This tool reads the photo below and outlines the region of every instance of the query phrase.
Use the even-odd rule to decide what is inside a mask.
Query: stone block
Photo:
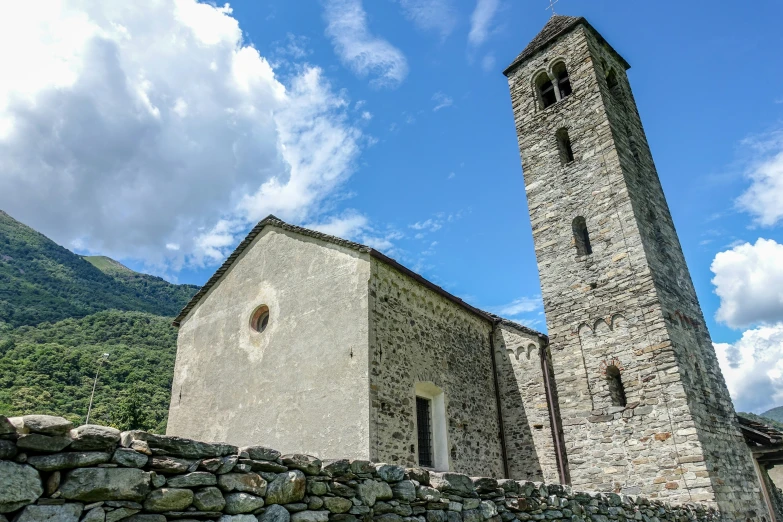
[[[104,452],[67,452],[48,455],[34,456],[28,458],[27,463],[40,471],[47,472],[84,467],[88,467],[109,462],[112,454]]]
[[[27,505],[24,509],[14,520],[14,522],[78,522],[83,510],[83,504],[79,503],[68,503],[61,505]]]
[[[34,502],[43,494],[43,485],[39,474],[33,467],[8,461],[0,461],[0,513],[9,513]]]
[[[266,502],[269,504],[286,504],[301,501],[304,497],[307,483],[304,473],[298,470],[294,470],[279,474],[276,479],[269,484],[266,494]]]
[[[150,489],[150,474],[141,470],[132,468],[79,468],[68,473],[60,487],[60,492],[65,499],[89,502],[117,500],[143,501]]]

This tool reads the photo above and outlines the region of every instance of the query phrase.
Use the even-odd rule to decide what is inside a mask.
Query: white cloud
[[[486,54],[482,60],[482,67],[485,71],[490,72],[494,70],[496,65],[496,60],[493,54]]]
[[[733,344],[723,343],[714,343],[721,369],[737,411],[761,413],[783,403],[783,322],[773,325],[745,331],[740,340]]]
[[[326,222],[308,224],[304,227],[344,239],[352,239],[356,237],[368,228],[368,220],[366,216],[353,212],[349,212],[341,216],[332,216]]]
[[[456,9],[453,4],[453,0],[400,0],[401,5],[406,15],[415,25],[424,30],[433,30],[439,32],[442,38],[446,38],[453,30],[457,23]]]
[[[242,31],[228,6],[218,7],[189,0],[164,0],[144,4],[116,1],[90,2],[45,0],[7,4],[0,22],[0,132],[0,207],[61,243],[121,258],[135,258],[160,266],[219,261],[252,222],[273,211],[281,218],[300,222],[318,217],[322,204],[352,172],[364,137],[348,117],[345,97],[333,90],[318,67],[301,66],[291,80],[283,84],[267,60],[242,40]]]
[[[385,40],[370,33],[366,13],[360,0],[325,0],[325,16],[327,23],[327,35],[331,38],[337,54],[343,62],[361,77],[372,76],[371,85],[378,87],[396,87],[406,78],[408,71],[407,60],[401,51]]]
[[[485,42],[491,31],[491,24],[499,8],[500,4],[500,0],[478,0],[471,17],[471,28],[469,34],[469,41],[472,45],[477,46]]]
[[[720,297],[720,306],[716,314],[716,319],[732,327],[736,328],[765,323],[769,324],[783,321],[783,246],[775,241],[759,238],[755,244],[744,243],[717,254],[710,267],[715,276],[712,281],[716,288],[715,293]]]
[[[450,97],[439,91],[433,95],[432,99],[435,104],[433,110],[434,112],[445,108],[453,106],[453,99]]]
[[[737,200],[738,207],[752,215],[756,223],[763,226],[773,226],[783,220],[783,131],[778,131],[759,138],[752,138],[742,142],[753,151],[754,158],[745,174],[751,181],[751,185]]]
[[[311,54],[311,50],[309,48],[309,39],[302,35],[295,35],[291,33],[287,33],[284,41],[276,42],[273,45],[273,51],[275,55],[282,57],[289,57],[293,59],[302,59]]]
[[[431,232],[434,232],[442,228],[443,225],[441,220],[437,219],[427,219],[427,220],[419,222],[409,225],[409,227],[415,230],[423,230]]]
[[[495,307],[491,309],[492,312],[503,317],[513,318],[522,316],[524,314],[536,311],[542,308],[543,305],[540,297],[531,298],[529,297],[521,297],[505,305]]]

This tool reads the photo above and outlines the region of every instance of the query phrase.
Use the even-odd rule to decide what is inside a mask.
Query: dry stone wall
[[[504,522],[537,520],[606,522],[632,520],[644,522],[708,522],[719,518],[716,512],[700,505],[674,507],[636,497],[607,494],[576,493],[566,486],[487,478],[474,478],[455,473],[441,473],[361,460],[322,461],[314,457],[300,454],[281,455],[279,451],[259,446],[241,448],[227,444],[198,442],[190,439],[88,425],[73,429],[68,421],[58,417],[35,415],[11,419],[0,417],[0,522],[149,522],[217,520],[223,522]]]

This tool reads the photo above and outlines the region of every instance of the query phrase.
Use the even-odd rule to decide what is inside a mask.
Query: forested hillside
[[[19,415],[33,413],[51,413],[65,416],[77,423],[84,422],[96,370],[103,353],[110,356],[102,363],[90,421],[125,429],[145,429],[163,433],[165,428],[176,347],[176,329],[171,326],[172,319],[199,288],[192,285],[174,285],[160,278],[135,272],[107,257],[80,257],[0,211],[0,415]]]
[[[761,414],[761,416],[772,420],[778,423],[783,423],[783,406],[774,408],[765,412]]]
[[[105,273],[81,257],[58,245],[43,235],[11,218],[8,214],[0,211],[0,321],[16,326],[38,324],[45,321],[52,322],[71,317],[81,317],[108,309],[142,311],[158,315],[173,316],[198,288],[191,285],[173,285],[159,278],[130,271],[126,273]]]

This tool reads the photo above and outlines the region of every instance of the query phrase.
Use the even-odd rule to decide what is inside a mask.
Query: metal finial
[[[550,5],[546,9],[546,10],[550,10],[550,8],[552,12],[552,16],[555,16],[555,7],[554,9],[555,4],[560,0],[549,0]]]

